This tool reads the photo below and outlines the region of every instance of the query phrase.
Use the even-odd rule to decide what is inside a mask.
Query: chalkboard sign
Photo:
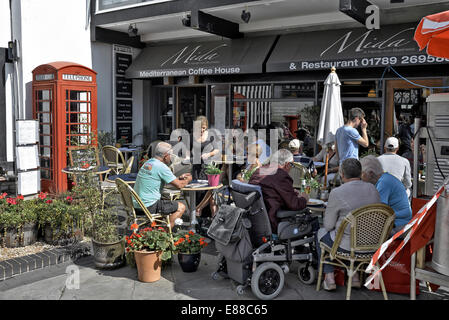
[[[116,103],[117,108],[116,109],[116,120],[119,121],[132,121],[132,100],[117,100]]]
[[[96,148],[92,147],[78,148],[79,147],[75,148],[69,148],[69,156],[71,164],[70,165],[74,167],[87,168],[94,167],[98,165],[97,151]]]
[[[118,53],[116,53],[116,74],[123,75],[124,75],[127,68],[131,65],[132,61],[132,55],[128,54]]]
[[[117,141],[120,139],[125,139],[126,141],[126,143],[132,143],[132,123],[130,122],[126,122],[128,123],[118,123],[116,124],[117,134]]]
[[[132,98],[132,80],[128,79],[124,77],[117,76],[116,79],[116,97],[119,98]]]

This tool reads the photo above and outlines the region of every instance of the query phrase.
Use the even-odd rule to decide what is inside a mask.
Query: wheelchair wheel
[[[251,278],[251,288],[254,295],[258,298],[262,300],[270,300],[276,297],[282,291],[284,284],[284,273],[282,269],[278,264],[271,262],[265,262],[257,267]]]
[[[298,277],[301,282],[307,285],[313,284],[316,280],[317,276],[317,271],[313,266],[306,262],[307,263],[300,263],[298,267]]]

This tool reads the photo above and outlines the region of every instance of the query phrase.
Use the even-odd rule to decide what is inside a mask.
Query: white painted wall
[[[0,47],[2,47],[6,48],[8,43],[11,39],[10,19],[10,15],[9,0],[0,0]]]
[[[103,131],[112,132],[113,123],[112,125],[113,118],[112,109],[113,102],[112,97],[112,87],[113,83],[112,76],[112,45],[99,42],[94,42],[92,45],[92,69],[97,72],[97,96],[98,130]]]
[[[86,25],[86,1],[76,0],[43,0],[39,1],[33,0],[13,0],[13,20],[21,26],[14,24],[13,29],[14,37],[20,41],[20,63],[22,79],[19,80],[22,91],[22,110],[26,110],[26,117],[22,112],[21,117],[30,118],[32,109],[31,92],[32,70],[42,64],[57,61],[68,61],[77,63],[92,68],[90,33],[90,27]]]

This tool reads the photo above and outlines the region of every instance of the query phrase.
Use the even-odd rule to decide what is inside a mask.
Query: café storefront
[[[171,131],[176,128],[191,129],[193,119],[200,114],[207,115],[212,126],[219,128],[239,128],[246,129],[258,124],[263,126],[272,125],[276,126],[286,121],[285,115],[301,115],[300,125],[309,127],[313,135],[316,125],[307,114],[319,108],[323,89],[323,82],[333,65],[336,69],[342,84],[341,91],[342,103],[345,117],[350,108],[361,107],[367,115],[372,142],[382,145],[385,137],[396,133],[399,124],[408,118],[425,114],[424,98],[432,92],[441,92],[448,83],[448,60],[436,58],[419,51],[413,37],[415,25],[410,24],[382,26],[379,30],[362,28],[319,31],[264,37],[257,37],[209,42],[181,44],[145,48],[126,72],[128,78],[151,79],[151,95],[149,110],[153,110],[152,139],[168,139]]]

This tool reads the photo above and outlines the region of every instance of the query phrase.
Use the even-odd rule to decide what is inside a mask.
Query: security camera
[[[241,14],[241,19],[246,23],[248,23],[251,17],[251,13],[246,11],[247,10],[243,10]]]
[[[135,24],[134,26],[131,24],[130,23],[128,30],[128,35],[131,37],[136,37],[138,33],[138,30]]]

